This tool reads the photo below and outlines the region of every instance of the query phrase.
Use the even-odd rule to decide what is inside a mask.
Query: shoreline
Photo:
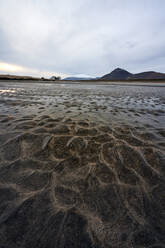
[[[0,83],[21,83],[30,83],[37,84],[35,83],[42,84],[49,84],[60,85],[64,84],[68,85],[72,84],[77,85],[92,85],[109,86],[113,85],[122,86],[139,86],[156,87],[165,87],[165,81],[158,81],[154,82],[154,80],[144,81],[107,81],[90,81],[86,80],[78,81],[70,81],[66,80],[54,81],[47,80],[49,81],[37,80],[0,80]]]

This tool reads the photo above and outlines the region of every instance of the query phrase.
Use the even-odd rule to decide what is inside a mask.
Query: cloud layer
[[[165,72],[165,31],[164,27],[165,19],[164,11],[165,7],[165,0],[141,0],[137,1],[133,0],[101,0],[60,0],[1,0],[0,15],[0,62],[3,63],[13,64],[27,68],[32,71],[36,71],[41,74],[49,72],[62,75],[68,75],[85,74],[95,76],[100,76],[110,71],[116,67],[122,67],[131,71],[136,72],[148,70],[155,70]]]

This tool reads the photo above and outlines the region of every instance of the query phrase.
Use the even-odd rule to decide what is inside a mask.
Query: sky
[[[101,76],[110,72],[117,67],[123,68],[133,73],[151,70],[165,72],[165,0],[63,0],[0,0],[0,74],[11,74],[28,75],[49,77],[53,75],[64,77],[69,76]]]

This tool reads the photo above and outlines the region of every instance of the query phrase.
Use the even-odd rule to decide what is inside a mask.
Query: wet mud
[[[161,87],[123,86],[66,85],[18,83],[0,83],[0,247],[6,248],[31,247],[44,248],[51,247],[67,248],[72,247],[79,248],[128,248],[132,247],[143,248],[147,247],[156,248],[165,246],[165,94],[165,88]]]

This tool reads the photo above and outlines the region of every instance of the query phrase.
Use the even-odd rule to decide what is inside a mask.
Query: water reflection
[[[15,93],[17,91],[13,89],[0,89],[0,94],[9,93]]]

